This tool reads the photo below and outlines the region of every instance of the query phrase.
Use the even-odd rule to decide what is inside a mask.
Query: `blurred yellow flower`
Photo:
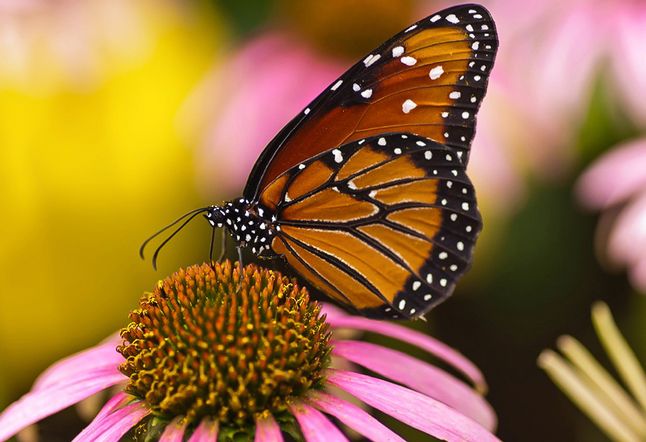
[[[129,294],[139,292],[154,277],[149,263],[140,263],[136,252],[141,241],[172,216],[199,203],[193,180],[193,156],[176,133],[177,112],[191,89],[212,63],[220,33],[216,13],[178,2],[103,0],[17,3],[0,0],[0,205],[2,209],[0,244],[0,345],[3,388],[10,396],[20,392],[24,382],[57,356],[82,347],[104,335],[132,302]],[[174,267],[192,244],[185,241],[166,262]],[[87,335],[77,336],[77,330],[91,330]],[[47,336],[47,347],[42,346],[43,336]]]

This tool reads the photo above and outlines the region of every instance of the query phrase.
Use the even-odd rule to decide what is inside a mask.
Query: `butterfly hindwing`
[[[468,154],[475,128],[476,114],[484,95],[498,45],[494,23],[486,9],[478,5],[464,5],[447,9],[424,19],[404,30],[370,53],[335,81],[284,128],[269,144],[256,162],[244,192],[246,198],[255,200],[265,187],[286,170],[320,153],[351,142],[381,133],[396,132],[414,133],[442,144],[461,157],[465,165],[468,161]]]
[[[325,294],[368,315],[383,317],[417,317],[450,295],[457,280],[468,268],[474,243],[481,227],[473,186],[465,173],[465,167],[453,149],[425,138],[408,133],[394,133],[375,136],[349,143],[305,160],[275,179],[260,196],[259,203],[276,214],[277,233],[271,245],[274,252],[284,256],[291,267]]]

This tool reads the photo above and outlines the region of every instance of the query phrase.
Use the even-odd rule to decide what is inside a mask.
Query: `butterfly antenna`
[[[193,210],[183,215],[168,225],[164,227],[155,233],[143,242],[139,250],[139,254],[141,259],[145,259],[144,254],[144,250],[148,243],[155,238],[167,230],[171,228],[184,219],[189,216],[193,214],[200,213],[205,211],[209,208],[207,207],[201,208]]]
[[[159,253],[164,246],[176,235],[189,223],[197,216],[199,215],[201,211],[193,211],[192,215],[191,215],[171,234],[158,246],[153,255],[152,261],[153,267],[156,271],[157,267],[156,264]],[[177,223],[176,221],[173,225]]]

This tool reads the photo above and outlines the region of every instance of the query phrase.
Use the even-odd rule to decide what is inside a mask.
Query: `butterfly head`
[[[213,228],[219,228],[223,227],[226,219],[225,214],[225,210],[223,207],[212,205],[205,209],[204,217],[209,223]]]

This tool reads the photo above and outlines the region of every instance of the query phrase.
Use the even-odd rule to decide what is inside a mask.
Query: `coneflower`
[[[153,292],[143,296],[120,335],[53,365],[38,378],[31,391],[0,414],[0,440],[6,440],[21,429],[107,388],[119,386],[121,390],[112,396],[89,425],[74,439],[80,441],[116,441],[127,435],[149,440],[176,441],[254,440],[259,441],[282,441],[285,434],[307,441],[347,441],[342,429],[330,417],[374,441],[400,441],[404,440],[359,406],[337,395],[341,390],[421,431],[444,440],[497,441],[491,432],[497,423],[494,412],[478,391],[484,390],[484,381],[478,369],[454,350],[429,337],[394,324],[355,317],[310,300],[306,289],[277,273],[250,264],[242,269],[227,262],[189,267],[158,283]],[[392,349],[335,336],[338,329],[365,330],[389,335],[427,350],[469,378],[475,389],[445,371]],[[333,368],[333,358],[344,359],[376,373],[383,378]]]

